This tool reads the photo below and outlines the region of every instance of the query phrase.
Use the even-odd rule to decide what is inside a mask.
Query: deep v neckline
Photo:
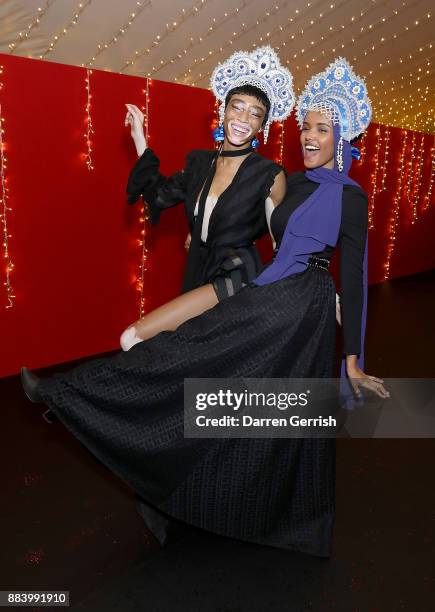
[[[253,153],[251,153],[244,159],[238,168],[231,181],[225,189],[221,193],[217,198],[212,211],[211,212],[209,219],[207,238],[208,239],[212,225],[212,222],[216,214],[216,210],[221,202],[224,195],[233,187],[237,180],[239,175],[247,161],[252,157]],[[214,180],[216,174],[216,170],[215,170],[209,191],[207,194],[206,199],[210,196],[210,190]],[[198,200],[201,197],[202,191],[199,193]]]

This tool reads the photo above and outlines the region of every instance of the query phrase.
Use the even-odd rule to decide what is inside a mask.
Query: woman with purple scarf
[[[312,78],[299,99],[298,114],[306,172],[289,176],[287,198],[271,212],[270,227],[278,248],[271,264],[248,286],[205,313],[186,322],[172,332],[164,332],[111,358],[95,359],[67,373],[41,380],[23,368],[23,386],[30,400],[45,402],[69,430],[101,461],[127,483],[150,504],[169,517],[222,535],[326,557],[330,556],[335,502],[335,440],[322,438],[184,438],[184,378],[325,378],[334,377],[335,349],[335,285],[327,267],[334,248],[339,244],[341,260],[341,300],[344,341],[344,369],[356,394],[366,386],[382,397],[388,396],[380,380],[363,372],[362,357],[366,297],[367,229],[367,196],[348,176],[352,152],[350,141],[363,132],[370,122],[371,110],[364,82],[354,74],[346,60],[338,59],[326,71]]]

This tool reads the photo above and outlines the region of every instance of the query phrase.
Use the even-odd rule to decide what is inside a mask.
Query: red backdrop
[[[136,156],[129,132],[124,126],[125,102],[144,106],[145,79],[94,70],[91,76],[92,155],[95,170],[89,171],[86,165],[86,69],[52,63],[0,55],[2,69],[0,98],[7,165],[5,173],[9,190],[9,248],[15,268],[11,277],[16,297],[13,309],[4,309],[7,302],[2,268],[0,299],[0,326],[2,342],[0,376],[16,373],[22,364],[35,368],[117,348],[121,331],[139,315],[139,298],[136,283],[141,258],[140,235],[140,206],[126,206],[125,185],[127,176]],[[212,95],[208,91],[154,80],[150,85],[149,116],[150,143],[162,161],[162,172],[170,173],[182,167],[185,155],[191,148],[211,148],[210,126],[214,116]],[[435,228],[434,206],[423,209],[430,181],[433,135],[423,135],[424,157],[419,157],[420,133],[414,137],[408,132],[395,249],[391,257],[390,278],[435,267],[435,252],[431,243]],[[160,225],[146,230],[148,258],[144,285],[147,311],[175,296],[179,291],[185,258],[183,246],[187,231],[182,206],[163,213]],[[391,128],[388,170],[383,193],[376,194],[373,219],[375,227],[370,231],[370,282],[379,282],[383,279],[404,131]],[[372,189],[378,125],[372,124],[365,139],[366,154],[363,163],[354,163],[353,175],[370,194]],[[292,116],[285,124],[283,162],[289,171],[302,168],[299,151],[297,126]],[[278,159],[280,155],[280,127],[272,128],[269,145],[261,149],[262,154]],[[421,183],[418,198],[416,194],[419,158],[422,162]],[[261,242],[261,251],[265,257],[270,251],[268,238]],[[378,174],[378,187],[384,163],[381,159]],[[418,219],[412,223],[416,209]]]

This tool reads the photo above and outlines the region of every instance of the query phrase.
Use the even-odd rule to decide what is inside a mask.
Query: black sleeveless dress
[[[330,556],[334,515],[335,479],[335,441],[331,439],[201,439],[183,438],[183,386],[185,378],[329,377],[334,375],[335,331],[335,285],[328,270],[308,267],[305,271],[261,287],[248,286],[203,314],[182,324],[175,332],[165,332],[114,357],[93,360],[67,373],[43,380],[40,389],[44,400],[64,424],[93,454],[151,504],[175,518],[219,534],[321,556]],[[362,286],[362,264],[367,226],[367,198],[360,189],[344,187],[340,243],[342,266],[341,290],[344,320],[355,305],[347,298],[357,295],[356,287]],[[317,186],[299,174],[289,178],[289,192],[283,203],[274,210],[271,222],[275,237],[280,241],[289,215]],[[345,328],[345,351],[359,353],[359,323],[355,318],[351,334]]]
[[[211,214],[206,243],[194,236],[195,217],[194,213],[197,200],[209,174],[217,151],[195,150],[188,154],[184,170],[169,177],[162,175],[159,170],[159,160],[151,149],[146,149],[142,156],[138,159],[129,176],[127,187],[128,203],[133,204],[142,196],[149,206],[151,223],[157,223],[162,210],[172,207],[183,201],[192,237],[182,289],[185,292],[210,282],[214,287],[219,301],[233,294],[245,286],[257,275],[261,267],[261,260],[253,242],[268,232],[265,212],[265,202],[276,176],[284,168],[254,152],[244,159],[232,182],[219,198]],[[204,189],[204,198],[208,193],[208,189]]]

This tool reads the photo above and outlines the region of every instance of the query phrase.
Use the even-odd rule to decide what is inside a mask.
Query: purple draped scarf
[[[343,171],[338,173],[336,159],[334,169],[318,168],[306,171],[305,176],[310,180],[319,184],[318,188],[293,212],[289,219],[279,248],[274,260],[253,282],[258,285],[265,285],[306,269],[309,256],[313,253],[323,251],[326,245],[335,247],[338,239],[341,223],[343,186],[348,185],[360,186],[348,176],[352,161],[352,147],[348,142],[343,140]],[[367,279],[368,245],[366,240],[363,269],[363,283],[364,297],[361,324],[361,352],[358,358],[358,365],[362,370],[364,366],[364,343],[367,307]],[[353,397],[353,392],[346,378],[346,370],[345,357],[341,365],[341,391],[346,401]],[[340,130],[339,125],[334,125],[334,140],[335,152],[340,136]]]

